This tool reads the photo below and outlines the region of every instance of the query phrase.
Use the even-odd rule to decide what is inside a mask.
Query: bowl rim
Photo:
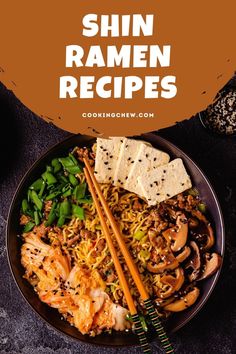
[[[118,344],[104,344],[89,342],[85,340],[83,341],[65,332],[61,329],[56,327],[47,320],[30,302],[23,292],[19,284],[11,263],[9,248],[10,232],[10,222],[16,200],[19,192],[26,179],[30,176],[39,162],[48,156],[50,152],[58,148],[62,144],[66,144],[66,142],[77,136],[83,136],[93,139],[97,138],[91,136],[79,134],[70,134],[69,136],[57,143],[52,145],[34,161],[30,168],[27,169],[20,181],[15,191],[11,201],[7,218],[7,224],[5,233],[6,235],[6,245],[8,265],[15,283],[19,291],[25,302],[29,305],[33,312],[55,331],[59,334],[61,334],[75,341],[96,347],[112,348],[131,348],[139,345],[136,343],[122,345]],[[156,140],[156,138],[164,143],[166,143],[181,154],[185,158],[197,169],[204,178],[207,185],[211,192],[218,210],[221,234],[221,253],[222,261],[220,267],[214,275],[214,279],[212,282],[206,295],[202,301],[190,315],[183,321],[168,333],[174,333],[191,321],[203,307],[209,299],[215,287],[221,272],[223,264],[225,252],[225,227],[222,210],[217,195],[208,178],[199,166],[182,150],[167,139],[162,137],[156,132],[152,132],[150,133],[141,134],[138,136],[132,136],[136,138],[140,137],[148,140],[152,139]],[[150,341],[152,342],[158,338],[156,336]]]

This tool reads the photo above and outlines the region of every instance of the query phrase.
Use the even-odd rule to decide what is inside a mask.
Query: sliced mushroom
[[[209,259],[206,259],[206,263],[204,267],[204,270],[201,276],[198,280],[200,280],[205,279],[209,277],[216,272],[219,268],[222,262],[222,260],[221,256],[215,253],[214,253],[209,256]]]
[[[192,290],[187,293],[184,297],[169,304],[165,306],[164,305],[164,310],[174,312],[179,312],[184,310],[194,304],[198,297],[200,293],[199,289],[196,287],[195,286]]]
[[[185,246],[182,252],[176,256],[177,261],[180,263],[184,261],[188,258],[191,253],[191,251],[190,247],[186,246]]]
[[[192,241],[191,240],[190,245],[193,251],[193,254],[191,258],[186,266],[186,269],[192,269],[192,272],[188,275],[190,282],[191,282],[197,279],[199,275],[201,266],[201,258],[199,248],[196,242]]]
[[[200,234],[206,234],[207,238],[207,240],[203,247],[201,249],[204,251],[206,251],[210,249],[214,244],[214,235],[213,230],[210,224],[204,215],[198,210],[193,210],[192,213],[192,215],[196,217],[201,222],[204,227],[204,229],[200,231]],[[201,230],[201,227],[200,228]]]
[[[188,232],[188,223],[186,218],[184,214],[180,213],[177,217],[177,218],[176,222],[177,230],[174,228],[170,228],[164,231],[163,235],[167,241],[167,242],[171,244],[171,250],[175,252],[179,251],[179,250],[185,246],[187,240]]]
[[[166,299],[158,298],[157,297],[154,301],[156,302],[157,306],[159,306],[163,308],[167,305],[173,302],[176,298],[173,296],[170,297]]]
[[[194,229],[194,228],[198,227],[199,223],[199,221],[195,218],[189,218],[189,222],[187,223],[189,223],[189,227],[190,229]]]
[[[162,253],[162,254],[159,255],[162,261],[158,263],[150,262],[150,260],[147,264],[147,268],[150,272],[155,273],[162,273],[166,270],[172,270],[178,267],[179,263],[176,259],[171,251],[167,249],[164,249]]]
[[[162,291],[161,289],[158,289],[157,294],[161,299],[164,299],[169,297],[175,292],[179,290],[182,286],[185,280],[184,275],[183,269],[180,267],[175,270],[175,276],[168,274],[170,275],[165,275],[161,277],[160,281],[163,285],[167,285],[168,287],[166,291]]]
[[[210,224],[207,225],[208,235],[207,242],[205,246],[203,247],[203,251],[206,251],[210,249],[214,244],[214,235],[213,230]]]

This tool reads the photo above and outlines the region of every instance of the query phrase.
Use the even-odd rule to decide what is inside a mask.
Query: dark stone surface
[[[13,194],[21,178],[34,161],[53,144],[64,139],[69,134],[44,122],[27,109],[8,91],[0,83],[0,117],[1,121],[0,140],[0,264],[0,353],[44,354],[107,353],[140,353],[139,348],[125,349],[119,349],[97,348],[77,342],[58,333],[48,326],[34,313],[21,296],[14,283],[7,262],[5,244],[5,230],[8,211]],[[208,302],[196,317],[187,325],[171,337],[177,354],[194,353],[236,353],[236,305],[236,182],[236,137],[226,138],[211,135],[202,127],[197,118],[193,118],[161,131],[160,135],[167,138],[185,151],[203,170],[209,178],[217,192],[223,211],[226,227],[226,253],[223,269],[218,283]],[[158,345],[153,344],[153,353],[160,353]]]

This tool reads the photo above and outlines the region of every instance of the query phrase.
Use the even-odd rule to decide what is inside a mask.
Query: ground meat
[[[102,251],[105,247],[106,243],[105,239],[100,239],[98,242],[97,246],[96,247],[98,252],[102,252]]]
[[[53,230],[57,235],[57,237],[61,244],[62,244],[64,240],[63,236],[62,231],[59,227],[55,226],[54,226]]]
[[[47,219],[52,206],[52,202],[50,199],[48,202],[47,200],[44,204],[44,211],[46,219]]]
[[[87,148],[79,148],[79,146],[76,150],[76,153],[78,157],[78,161],[79,159],[82,163],[83,162],[83,158],[86,157],[87,157],[88,160],[91,166],[93,166],[95,161],[95,156],[94,152],[91,151]]]
[[[143,206],[142,208],[142,205],[138,199],[135,199],[134,203],[133,204],[133,209],[135,210],[139,210],[137,211],[142,210]]]
[[[79,240],[80,236],[78,235],[75,236],[67,242],[67,246],[70,247]]]
[[[93,239],[94,237],[93,231],[92,233],[91,231],[84,229],[83,228],[80,232],[80,236],[84,239],[86,240],[89,239]]]
[[[186,200],[185,199],[183,194],[182,193],[177,196],[178,206],[180,209],[185,209]]]
[[[109,272],[109,276],[108,274],[106,281],[109,283],[112,283],[116,278],[116,276],[113,270],[110,270]]]
[[[30,217],[25,215],[21,215],[20,220],[20,225],[25,225],[30,221]]]
[[[47,232],[49,229],[49,227],[46,227],[44,223],[40,224],[42,225],[36,226],[34,227],[33,231],[37,236],[41,238],[41,237],[45,237],[47,236]]]

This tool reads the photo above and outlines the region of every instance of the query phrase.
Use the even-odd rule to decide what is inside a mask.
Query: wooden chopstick
[[[124,257],[131,274],[143,300],[145,301],[145,300],[149,299],[149,295],[146,290],[143,284],[141,279],[140,274],[133,260],[132,259],[124,240],[123,239],[120,234],[120,231],[110,210],[98,183],[94,175],[90,165],[87,159],[85,158],[84,157],[84,161],[92,181],[95,189],[99,197],[101,203],[108,219],[110,223],[118,244]]]
[[[91,194],[98,214],[100,221],[107,243],[111,256],[113,260],[114,264],[119,280],[121,286],[133,321],[135,326],[135,331],[138,336],[140,343],[143,352],[147,354],[151,352],[147,339],[138,315],[137,310],[130,292],[129,287],[120,263],[107,225],[105,220],[95,191],[93,185],[92,181],[87,168],[84,168],[84,172]]]
[[[84,169],[88,172],[94,188],[95,189],[105,213],[109,221],[111,226],[117,242],[123,255],[132,277],[138,289],[145,306],[148,312],[153,325],[157,333],[161,343],[165,352],[169,354],[174,352],[173,348],[164,329],[154,306],[144,286],[142,281],[138,270],[133,260],[122,236],[114,218],[107,203],[99,185],[97,181],[90,165],[86,156],[83,160],[87,169]]]

